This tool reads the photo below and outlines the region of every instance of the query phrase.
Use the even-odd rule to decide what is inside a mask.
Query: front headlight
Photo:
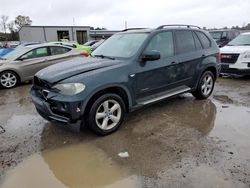
[[[246,51],[245,53],[244,51],[243,58],[248,59],[250,59],[250,51]]]
[[[84,91],[85,87],[85,85],[81,83],[67,83],[63,84],[58,84],[52,87],[54,89],[58,90],[58,92],[64,95],[74,95],[79,93],[83,91]]]

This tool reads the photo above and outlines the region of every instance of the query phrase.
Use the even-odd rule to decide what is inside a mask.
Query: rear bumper
[[[245,75],[250,75],[250,68],[248,69],[243,69],[229,68],[229,65],[227,64],[222,64],[221,69],[221,73],[224,74],[222,73],[226,74],[230,74]]]
[[[81,126],[82,124],[81,113],[76,111],[77,107],[79,106],[79,102],[75,102],[65,103],[67,107],[67,108],[64,113],[59,111],[58,109],[55,113],[53,108],[56,106],[59,106],[63,103],[55,100],[51,101],[46,100],[40,97],[37,94],[35,90],[31,89],[30,94],[37,111],[43,118],[47,120],[55,123],[61,125],[68,127],[73,130],[76,131],[80,131]]]

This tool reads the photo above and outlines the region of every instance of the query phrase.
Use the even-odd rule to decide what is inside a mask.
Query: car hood
[[[119,60],[114,60],[98,58],[94,58],[88,57],[90,58],[82,57],[78,57],[68,61],[67,61],[50,66],[38,72],[35,76],[51,84],[54,84],[58,82],[73,76],[87,72],[93,71],[117,65],[119,65],[123,62]]]
[[[221,50],[221,53],[242,53],[248,51],[250,51],[250,46],[225,46],[219,50]]]

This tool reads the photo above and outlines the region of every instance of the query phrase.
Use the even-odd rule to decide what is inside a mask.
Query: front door
[[[42,48],[38,48],[34,49],[20,57],[20,59],[22,59],[23,60],[16,63],[18,63],[24,78],[29,79],[27,80],[32,79],[33,76],[40,70],[50,65],[49,58],[50,54],[49,49],[48,47],[40,47]]]
[[[148,44],[144,52],[151,51],[160,51],[161,57],[159,60],[143,62],[144,63],[138,63],[136,78],[137,85],[136,90],[137,99],[141,98],[161,92],[169,89],[174,86],[174,84],[176,81],[176,64],[178,63],[175,58],[174,53],[173,33],[170,31],[166,31],[155,34],[152,38]]]

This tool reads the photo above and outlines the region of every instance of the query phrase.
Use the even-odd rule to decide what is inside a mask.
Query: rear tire
[[[18,82],[19,84],[19,79],[16,73],[15,73],[11,71],[5,71],[1,73],[0,76],[0,86],[6,89],[9,89],[14,87],[17,86]]]
[[[88,127],[93,130],[96,134],[101,135],[106,135],[111,133],[117,130],[121,125],[124,119],[125,111],[125,105],[122,99],[119,95],[109,93],[101,96],[94,102],[90,110],[88,117]]]
[[[199,81],[198,85],[196,89],[192,94],[195,98],[200,100],[205,99],[206,99],[212,94],[214,87],[215,83],[215,79],[213,73],[210,71],[205,71],[202,75]]]

